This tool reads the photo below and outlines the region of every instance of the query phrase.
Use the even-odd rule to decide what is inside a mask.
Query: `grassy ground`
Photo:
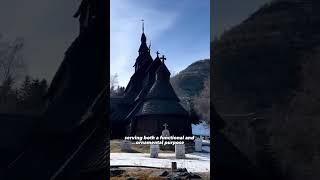
[[[160,170],[156,169],[152,169],[142,168],[127,168],[125,173],[122,176],[118,177],[110,177],[110,180],[125,180],[129,177],[134,177],[140,180],[148,180],[146,179],[155,180],[160,180],[165,179],[167,178],[155,177],[150,177],[150,174],[154,173]]]
[[[140,168],[122,168],[126,170],[126,171],[122,176],[116,177],[110,177],[111,180],[125,180],[129,177],[134,177],[140,180],[159,180],[168,179],[165,177],[153,177],[152,174],[156,174],[164,170],[165,169],[158,169]],[[210,174],[208,173],[193,173],[199,175],[205,180],[209,180],[210,178]],[[170,172],[170,170],[166,169],[168,172]]]

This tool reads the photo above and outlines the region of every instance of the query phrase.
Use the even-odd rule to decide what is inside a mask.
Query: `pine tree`
[[[194,108],[194,104],[192,103],[190,103],[190,112],[189,112],[192,125],[193,124],[199,124],[200,123],[200,119],[198,114]]]
[[[13,87],[14,83],[14,79],[9,76],[2,84],[0,90],[0,106],[1,112],[7,113],[11,113],[16,111],[17,97],[17,95],[14,88]]]
[[[31,80],[29,76],[25,76],[25,78],[20,89],[20,100],[24,102],[27,101],[27,100],[30,96]]]
[[[44,98],[43,98],[47,91],[48,86],[47,85],[47,81],[43,78],[40,82],[39,79],[33,79],[28,76],[26,76],[24,81],[20,89],[20,106],[21,110],[30,113],[39,113],[42,108],[44,104]]]
[[[118,86],[116,91],[116,95],[119,96],[123,95],[125,90],[125,88],[120,86]]]
[[[8,96],[12,93],[12,89],[13,83],[14,83],[13,78],[12,79],[10,75],[6,80],[5,79],[1,87],[1,103],[3,104],[7,104],[8,102]]]
[[[44,79],[43,78],[40,82],[41,96],[44,97],[47,92],[48,88],[48,85],[46,80]]]

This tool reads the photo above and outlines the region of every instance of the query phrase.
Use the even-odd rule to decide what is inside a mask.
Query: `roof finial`
[[[163,54],[161,58],[160,59],[162,60],[163,64],[166,59],[164,55]]]
[[[141,22],[142,20],[142,32],[141,39],[141,43],[146,43],[146,37],[144,33],[144,21],[142,18]]]
[[[167,129],[168,125],[169,124],[165,123],[162,125],[165,127],[165,131]]]
[[[156,53],[158,58],[159,58],[159,54],[160,54],[158,50]]]
[[[144,33],[144,19],[140,20],[142,21],[142,33]]]

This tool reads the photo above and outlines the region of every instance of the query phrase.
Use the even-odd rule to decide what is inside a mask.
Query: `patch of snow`
[[[159,157],[157,158],[149,158],[150,154],[148,153],[110,153],[110,165],[128,165],[147,166],[165,168],[171,168],[171,162],[177,162],[177,167],[180,168],[185,168],[190,172],[209,172],[210,170],[210,154],[208,153],[196,153],[186,154],[186,159],[176,159],[174,153],[159,153]]]
[[[202,140],[202,145],[205,146],[210,146],[210,140]]]
[[[208,124],[204,123],[200,123],[196,125],[194,124],[192,124],[192,133],[193,135],[204,136],[210,136],[210,126]]]
[[[202,151],[210,153],[210,147],[208,146],[202,146]]]
[[[190,154],[192,155],[204,158],[209,159],[210,159],[210,154],[208,153],[195,152]]]

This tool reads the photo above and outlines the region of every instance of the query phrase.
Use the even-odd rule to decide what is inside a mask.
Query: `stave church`
[[[135,70],[122,96],[118,96],[110,97],[110,121],[111,139],[119,139],[129,135],[135,135],[139,136],[148,135],[160,135],[165,125],[168,127],[171,135],[179,136],[180,135],[192,135],[190,115],[183,107],[172,86],[170,83],[170,73],[165,63],[166,58],[162,55],[160,58],[158,51],[154,60],[150,53],[150,48],[147,44],[147,39],[144,30],[144,24],[142,27],[141,44],[138,51],[138,55],[133,66]]]

